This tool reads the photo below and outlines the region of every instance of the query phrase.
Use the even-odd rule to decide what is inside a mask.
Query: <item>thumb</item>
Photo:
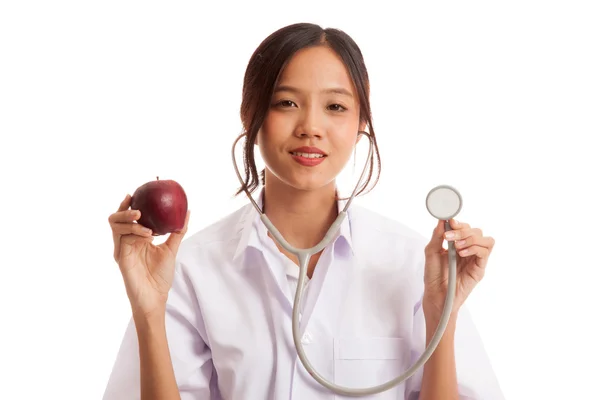
[[[184,226],[181,231],[171,233],[165,242],[166,246],[170,249],[173,254],[177,254],[180,245],[182,240],[187,232],[189,219],[190,215],[190,210],[188,210],[186,216],[185,223],[184,221]]]
[[[433,231],[431,239],[425,250],[429,254],[435,253],[439,253],[443,248],[445,228],[445,220],[438,220],[438,223]]]

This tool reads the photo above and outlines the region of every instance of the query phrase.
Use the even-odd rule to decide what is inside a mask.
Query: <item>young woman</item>
[[[298,278],[298,260],[273,239],[250,204],[184,240],[188,222],[182,232],[171,234],[163,245],[153,246],[150,233],[137,223],[141,212],[130,209],[129,195],[109,219],[113,231],[115,260],[120,267],[132,309],[132,316],[105,393],[104,400],[161,399],[289,399],[312,400],[342,398],[323,387],[308,374],[298,358],[292,336],[292,306]],[[331,244],[310,259],[301,320],[302,341],[307,357],[320,374],[339,385],[358,388],[379,385],[405,372],[421,355],[437,327],[447,290],[447,253],[442,247],[444,239],[454,241],[459,252],[457,286],[452,316],[442,340],[426,365],[402,384],[368,399],[499,399],[503,398],[479,338],[463,303],[484,274],[494,240],[467,224],[451,220],[452,232],[445,233],[441,221],[427,240],[406,226],[363,208],[353,205]],[[288,242],[298,248],[310,248],[319,243],[345,203],[337,189],[336,178],[350,158],[362,130],[375,137],[370,111],[368,74],[358,45],[344,32],[304,23],[287,26],[268,36],[253,53],[245,73],[241,117],[245,131],[244,158],[245,184],[237,193],[254,192],[261,186],[257,202]],[[377,180],[379,153],[375,143],[368,181],[359,190],[365,193]],[[258,175],[253,150],[259,149],[267,168]]]

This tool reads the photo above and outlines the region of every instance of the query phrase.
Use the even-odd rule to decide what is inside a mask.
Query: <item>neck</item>
[[[338,211],[336,196],[336,188],[334,182],[320,189],[308,191],[295,189],[276,181],[277,179],[267,179],[264,194],[263,211],[291,246],[299,248],[311,248],[320,242],[338,215]]]

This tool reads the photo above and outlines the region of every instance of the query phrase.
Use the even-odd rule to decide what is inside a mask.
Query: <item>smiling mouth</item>
[[[289,153],[295,156],[307,158],[311,159],[322,158],[326,157],[325,155],[316,153],[310,153],[294,152]]]

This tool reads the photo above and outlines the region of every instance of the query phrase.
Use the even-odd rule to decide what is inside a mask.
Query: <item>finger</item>
[[[465,239],[473,236],[477,236],[481,237],[482,233],[481,229],[475,228],[465,228],[463,229],[455,229],[447,231],[444,235],[446,240],[453,241],[457,241],[461,239]]]
[[[451,219],[450,221],[450,225],[453,230],[466,229],[467,229],[471,228],[469,224],[460,222],[454,219]]]
[[[115,234],[120,235],[131,235],[131,234],[145,237],[152,236],[152,230],[149,229],[140,224],[136,223],[113,223],[111,226]]]
[[[125,210],[123,211],[119,211],[110,215],[108,220],[110,224],[117,223],[131,223],[138,220],[141,216],[141,212],[138,210]]]
[[[184,224],[184,226],[181,231],[171,233],[165,242],[166,246],[170,249],[173,254],[177,254],[180,245],[183,238],[187,232],[190,215],[190,210],[188,210]]]
[[[452,229],[447,232],[446,232],[444,236],[446,240],[457,240],[456,233],[456,231],[458,231],[470,229],[470,225],[469,224],[460,222],[452,218],[449,222]]]
[[[113,231],[113,235],[114,249],[113,255],[115,260],[118,261],[118,254],[120,254],[120,235],[115,232],[113,225],[116,222],[124,218],[122,213],[130,207],[131,199],[131,195],[127,194],[120,204],[118,208],[116,213],[111,214],[108,219],[111,226],[111,230]]]
[[[438,223],[434,229],[430,241],[427,245],[425,249],[426,254],[434,253],[438,253],[439,251],[443,250],[444,234],[445,228],[445,224],[444,220],[438,220]]]
[[[491,253],[495,245],[495,239],[492,237],[487,237],[484,239],[487,239],[487,246]]]
[[[475,245],[468,247],[459,251],[458,253],[461,257],[474,256],[482,260],[487,260],[488,256],[489,258],[490,250],[486,247]]]
[[[131,200],[131,196],[128,194],[127,194],[124,199],[121,203],[117,211],[123,211],[128,209],[130,205]]]
[[[459,249],[466,248],[475,245],[485,247],[491,250],[494,245],[494,239],[490,237],[484,237],[472,235],[464,239],[456,240],[455,243],[456,248]]]

